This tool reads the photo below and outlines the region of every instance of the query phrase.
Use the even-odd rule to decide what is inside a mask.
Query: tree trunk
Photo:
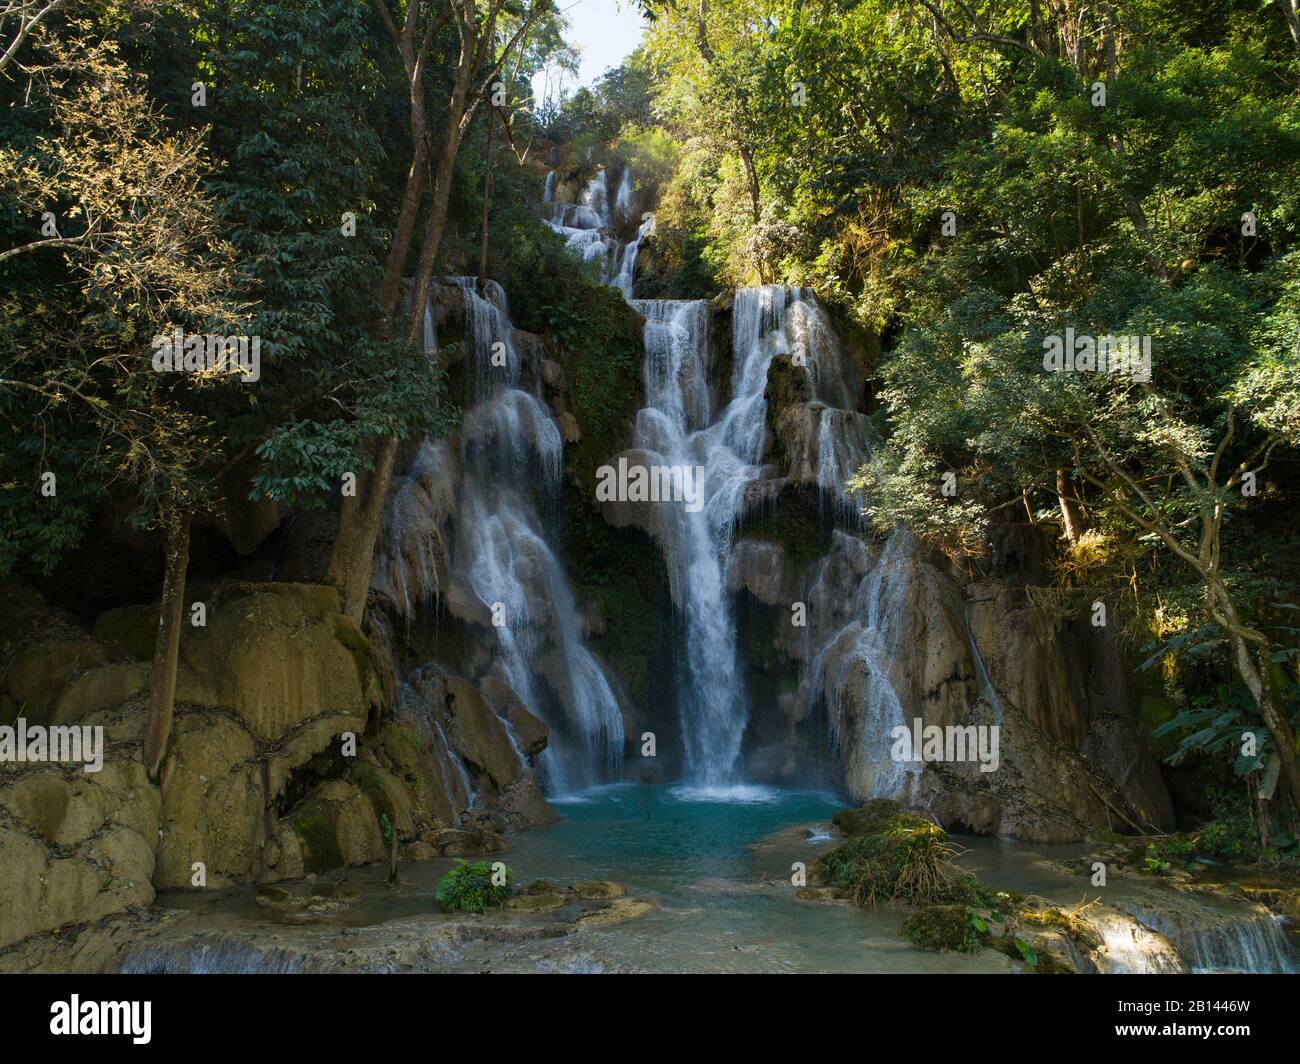
[[[400,298],[400,281],[413,234],[423,180],[422,171],[427,167],[427,155],[426,132],[421,129],[407,178],[400,210],[380,292],[380,303],[386,319],[390,319],[396,312]]]
[[[469,100],[477,53],[477,40],[462,36],[460,55],[456,74],[448,104],[447,116],[431,192],[432,200],[423,236],[412,298],[412,308],[422,308],[428,300],[435,266],[446,221],[455,161],[460,147],[464,121],[470,108]],[[414,317],[408,340],[413,345],[418,341],[422,326]]]
[[[480,295],[486,298],[486,289],[488,265],[489,238],[489,210],[493,183],[491,166],[492,148],[493,110],[489,107],[486,117],[486,138],[484,164],[483,200],[480,231],[480,251],[477,283]]]
[[[363,619],[369,588],[374,551],[397,449],[397,439],[389,437],[379,442],[373,471],[358,474],[356,496],[343,498],[339,525],[323,581],[340,589],[344,614],[360,624]]]
[[[156,646],[151,669],[149,709],[143,748],[144,765],[150,780],[157,782],[172,730],[180,635],[183,618],[186,574],[188,565],[190,518],[186,516],[165,518],[163,523],[165,567]]]
[[[1292,812],[1300,808],[1300,767],[1297,763],[1294,734],[1289,723],[1278,706],[1268,671],[1268,653],[1265,645],[1258,649],[1258,658],[1252,656],[1247,640],[1235,624],[1235,607],[1226,601],[1226,589],[1216,588],[1216,596],[1224,606],[1230,624],[1226,625],[1235,670],[1255,700],[1262,718],[1274,741],[1281,766],[1280,781]]]
[[[748,147],[741,145],[738,150],[744,167],[751,204],[751,213],[754,224],[758,224],[761,218],[761,193],[752,151]]]
[[[1075,493],[1070,485],[1064,469],[1056,469],[1056,491],[1067,539],[1072,544],[1078,541],[1085,528],[1075,497]]]

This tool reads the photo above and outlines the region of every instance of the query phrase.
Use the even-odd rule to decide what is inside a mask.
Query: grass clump
[[[503,864],[495,866],[484,862],[471,863],[459,859],[457,865],[447,873],[439,883],[436,893],[436,902],[443,912],[481,912],[489,906],[500,907],[511,894],[512,871]]]
[[[875,824],[872,833],[857,836],[822,859],[822,870],[828,882],[844,891],[856,906],[873,907],[881,900],[902,900],[920,906],[949,900],[954,878],[949,866],[956,853],[944,831],[926,819],[908,813],[898,813]]]

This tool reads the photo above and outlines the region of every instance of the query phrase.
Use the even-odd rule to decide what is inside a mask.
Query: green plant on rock
[[[952,889],[949,865],[956,852],[949,843],[945,832],[924,818],[902,813],[884,822],[877,831],[854,838],[824,858],[822,866],[830,882],[846,891],[855,905],[874,907],[879,900],[900,899],[917,905],[947,900]]]
[[[1176,836],[1148,844],[1143,859],[1144,870],[1153,874],[1166,875],[1171,873],[1175,865],[1186,867],[1190,863],[1194,853],[1194,847],[1192,842]]]
[[[458,859],[458,864],[444,876],[437,887],[436,900],[440,909],[445,912],[481,912],[489,906],[500,907],[511,894],[512,871],[503,864],[490,865],[486,862],[468,862]]]

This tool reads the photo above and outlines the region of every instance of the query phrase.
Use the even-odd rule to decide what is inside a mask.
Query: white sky
[[[571,94],[578,86],[589,86],[608,69],[616,66],[638,46],[642,35],[643,19],[631,0],[559,0],[559,5],[571,24],[565,38],[581,55],[579,76],[576,83],[571,76],[555,70],[539,72],[533,82],[534,98],[540,103],[550,96]]]

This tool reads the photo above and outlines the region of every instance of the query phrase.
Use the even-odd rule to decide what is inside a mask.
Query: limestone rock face
[[[449,676],[432,664],[413,671],[407,681],[406,709],[420,724],[457,779],[456,788],[460,797],[459,810],[468,806],[472,795],[476,809],[489,816],[499,813],[508,829],[551,823],[559,818],[545,800],[527,758],[544,750],[549,739],[545,725],[526,710],[518,696],[500,677],[486,676],[479,686],[461,677]]]
[[[0,773],[0,949],[31,934],[52,930],[70,922],[85,922],[152,902],[155,893],[152,884],[160,808],[160,794],[147,780],[134,743],[115,744],[110,734],[102,771],[86,773],[77,765],[8,765]],[[89,726],[105,726],[107,715],[95,715],[84,721]]]
[[[421,446],[409,470],[392,481],[385,510],[371,580],[372,587],[389,614],[398,619],[411,619],[417,607],[432,600],[447,581],[447,521],[453,511],[459,472],[456,456],[445,441],[425,442]]]
[[[322,713],[336,713],[363,722],[391,697],[391,678],[386,661],[352,621],[341,614],[337,589],[328,586],[291,584],[234,584],[223,586],[208,607],[207,627],[187,629],[181,641],[176,697],[180,701],[230,710],[252,734],[262,741],[276,740],[292,727]]]
[[[499,789],[513,782],[522,765],[506,727],[491,709],[475,685],[468,680],[454,676],[448,680],[445,705],[449,718],[448,738],[454,748],[463,758],[489,777],[490,781]]]
[[[320,585],[228,583],[206,592],[207,626],[182,630],[173,735],[156,787],[147,780],[140,761],[156,606],[109,610],[95,622],[94,637],[35,597],[3,592],[14,605],[0,638],[11,654],[0,680],[0,705],[11,718],[22,712],[29,725],[68,722],[105,729],[105,763],[97,774],[69,765],[0,765],[0,946],[70,923],[92,920],[152,901],[155,889],[190,889],[200,869],[207,888],[290,879],[326,869],[386,860],[394,845],[409,858],[499,852],[508,847],[502,832],[556,820],[526,759],[545,750],[549,734],[504,680],[488,675],[478,683],[434,669],[417,670],[397,689],[388,657],[340,612],[337,590]]]
[[[105,687],[115,686],[113,682],[90,677],[110,662],[113,651],[101,641],[80,636],[39,642],[24,647],[11,658],[0,683],[0,721],[11,723],[21,716],[30,724],[62,723],[77,719],[81,710],[104,708],[102,704],[92,705],[103,696]]]
[[[480,690],[496,714],[507,720],[522,753],[530,757],[539,754],[546,748],[549,738],[547,726],[529,711],[514,690],[503,680],[495,676],[487,676],[480,683]]]
[[[802,666],[802,680],[785,711],[793,727],[818,705],[825,705],[847,789],[858,800],[893,797],[930,812],[944,826],[1041,842],[1073,841],[1093,832],[1131,826],[1165,828],[1173,822],[1170,801],[1141,732],[1122,656],[1034,605],[1023,584],[1011,579],[976,581],[963,589],[938,561],[926,557],[911,538],[901,533],[882,544],[837,531],[831,549],[794,583],[807,587],[808,626],[777,625],[776,641],[782,652]],[[927,728],[998,731],[996,768],[984,772],[974,752],[960,760],[900,761],[894,757],[894,728],[916,729]],[[778,566],[757,560],[766,550],[749,545],[734,554],[732,580],[762,603],[780,601],[773,582]]]

